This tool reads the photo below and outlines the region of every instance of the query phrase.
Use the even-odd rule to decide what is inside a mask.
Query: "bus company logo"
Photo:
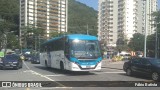
[[[2,87],[11,87],[11,82],[2,82]]]

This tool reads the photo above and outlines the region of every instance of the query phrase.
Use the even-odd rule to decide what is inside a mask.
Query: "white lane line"
[[[49,77],[56,76],[65,76],[67,75],[62,75],[58,74],[60,75],[44,75]]]
[[[54,80],[46,76],[39,73],[35,71],[31,70],[30,69],[25,62],[24,63],[27,68],[27,70],[28,68],[30,73],[31,71],[31,73],[41,77],[43,77],[49,80],[54,82],[63,87],[69,88],[67,87],[64,85],[58,82],[57,82]],[[72,87],[68,87],[70,88]]]
[[[99,72],[95,74],[106,74],[104,73],[112,74],[116,74],[127,73],[125,72]]]
[[[30,69],[27,64],[23,61],[23,63],[27,68],[29,71]]]
[[[94,72],[92,73],[99,74],[121,74],[122,72],[122,74],[127,72],[123,72],[117,71],[119,72]],[[58,75],[45,75],[43,76],[52,77],[65,76],[66,76],[68,75],[64,75],[60,74]]]

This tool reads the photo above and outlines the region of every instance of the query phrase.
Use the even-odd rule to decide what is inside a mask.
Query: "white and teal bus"
[[[97,37],[88,35],[76,34],[72,34],[70,35],[66,35],[59,37],[54,38],[50,40],[49,40],[41,45],[40,59],[40,63],[45,66],[48,67],[64,70],[75,71],[85,71],[100,70],[101,68],[101,64],[102,58],[99,43]]]

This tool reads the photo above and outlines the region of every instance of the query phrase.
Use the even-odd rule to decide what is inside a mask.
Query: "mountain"
[[[68,0],[68,4],[69,2],[68,7],[68,31],[69,33],[78,34],[87,34],[87,30],[88,30],[88,34],[90,35],[94,35],[97,36],[97,18],[98,14],[97,14],[98,12],[92,8],[87,6],[86,5],[75,0]]]

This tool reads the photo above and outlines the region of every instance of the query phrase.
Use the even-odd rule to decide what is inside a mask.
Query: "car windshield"
[[[94,59],[99,57],[100,56],[100,52],[99,48],[98,41],[92,40],[71,40],[71,55],[79,59]]]
[[[6,60],[18,60],[18,56],[16,55],[7,55],[3,58]]]
[[[155,65],[160,65],[160,59],[149,59],[150,62]]]

